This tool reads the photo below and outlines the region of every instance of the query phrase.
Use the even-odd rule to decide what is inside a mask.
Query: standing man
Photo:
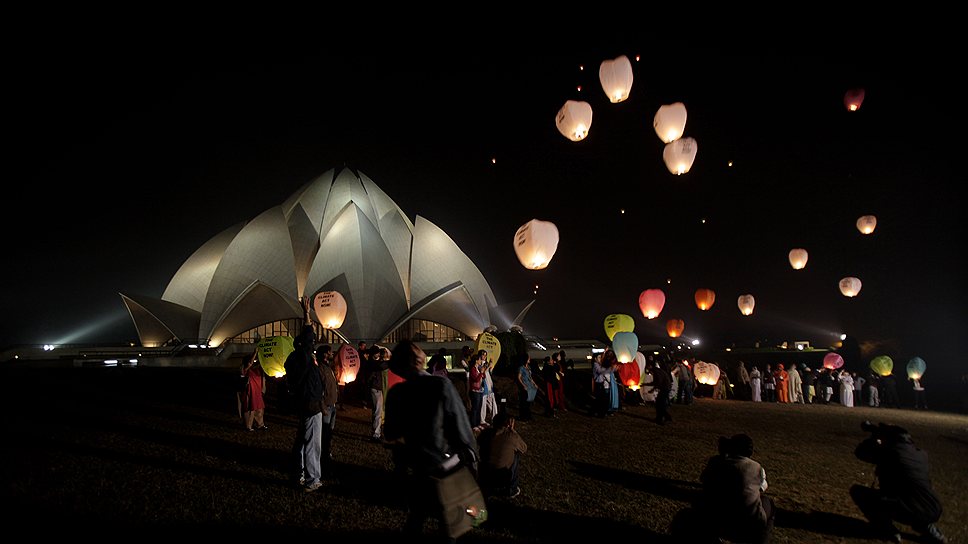
[[[671,422],[672,418],[669,412],[669,405],[672,382],[670,373],[662,367],[661,363],[652,362],[649,369],[653,376],[653,381],[652,388],[656,395],[655,403],[656,415],[656,423],[660,425],[664,425],[666,421]]]
[[[298,482],[309,493],[322,487],[320,462],[323,401],[323,386],[319,370],[316,365],[313,350],[315,342],[315,335],[312,325],[309,297],[304,297],[303,301],[305,325],[302,332],[294,339],[294,351],[290,353],[284,365],[286,373],[286,382],[299,423],[296,433],[292,450],[298,469]]]
[[[385,372],[388,368],[389,351],[375,346],[370,351],[370,355],[366,372],[366,381],[371,403],[372,413],[371,427],[372,427],[371,441],[378,442],[382,441],[382,431],[384,412],[384,394]]]

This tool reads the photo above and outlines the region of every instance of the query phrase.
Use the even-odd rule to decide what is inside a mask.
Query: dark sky
[[[6,262],[2,344],[125,341],[136,338],[118,292],[160,296],[180,264],[212,235],[281,202],[315,175],[345,164],[368,174],[412,218],[419,212],[445,230],[481,269],[501,303],[528,300],[536,283],[541,287],[524,329],[542,336],[603,337],[602,321],[609,312],[631,314],[642,342],[663,339],[666,319],[682,318],[686,335],[710,344],[805,340],[827,347],[841,331],[884,347],[900,366],[915,354],[954,373],[965,326],[965,230],[962,223],[964,173],[953,165],[962,152],[963,105],[952,78],[921,57],[841,58],[727,55],[703,50],[660,52],[633,44],[568,54],[534,51],[498,54],[388,49],[371,54],[339,50],[284,52],[213,45],[74,44],[54,54],[18,57],[9,69],[14,176],[8,181],[3,231],[14,234]],[[691,172],[678,178],[666,170],[651,122],[658,106],[678,101],[688,108],[686,135],[698,140],[698,155]],[[561,233],[560,248],[546,271],[527,271],[516,260],[511,241],[517,227],[533,218],[554,221]],[[629,101],[611,105],[598,84],[598,64],[620,55],[641,55]],[[566,99],[588,100],[595,113],[587,140],[574,144],[557,133],[553,117]],[[659,320],[647,321],[637,309],[637,296],[644,288],[663,288],[668,300]],[[692,294],[699,286],[716,290],[717,302],[710,312],[696,310]],[[860,112],[847,113],[842,96],[852,86],[868,91]],[[859,298],[841,297],[836,282],[847,275],[864,281]],[[803,246],[811,255],[806,270],[792,271],[786,253]],[[863,237],[853,224],[864,213],[878,216],[877,232]],[[757,297],[754,316],[740,316],[735,299],[745,292]]]

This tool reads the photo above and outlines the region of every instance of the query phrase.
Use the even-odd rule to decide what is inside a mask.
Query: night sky
[[[10,68],[14,176],[8,180],[3,231],[14,234],[7,260],[1,345],[55,342],[122,342],[137,339],[118,292],[159,297],[182,262],[216,233],[280,203],[314,176],[344,164],[370,176],[412,219],[418,212],[445,230],[483,272],[501,303],[531,300],[537,283],[537,301],[524,323],[526,333],[567,338],[605,337],[601,322],[609,312],[633,315],[641,342],[663,340],[667,319],[683,318],[686,336],[713,345],[804,340],[826,348],[843,332],[894,357],[897,368],[916,354],[928,361],[928,375],[959,377],[965,328],[963,172],[953,166],[961,151],[962,100],[948,76],[923,59],[727,56],[704,50],[659,53],[636,44],[570,54],[532,51],[507,54],[387,50],[372,54],[335,50],[297,54],[215,47],[79,45],[49,56],[18,58]],[[689,109],[685,135],[698,140],[698,158],[689,173],[678,177],[667,172],[652,121],[658,106],[678,101]],[[511,244],[516,228],[534,217],[556,223],[562,240],[548,269],[529,272],[518,263]],[[598,83],[598,64],[623,54],[633,59],[635,82],[627,102],[610,104]],[[574,144],[558,134],[554,116],[566,99],[589,101],[595,115],[587,140]],[[648,322],[637,308],[638,293],[647,288],[663,288],[668,300],[660,318]],[[858,113],[845,110],[842,96],[850,87],[865,87],[867,97]],[[692,293],[701,286],[717,291],[716,305],[708,313],[697,310]],[[841,296],[836,282],[847,275],[861,278],[864,288],[854,300]],[[794,246],[809,250],[807,269],[794,272],[786,256]],[[754,316],[741,317],[735,299],[745,292],[757,297]],[[854,222],[867,213],[879,218],[874,235],[861,236]]]

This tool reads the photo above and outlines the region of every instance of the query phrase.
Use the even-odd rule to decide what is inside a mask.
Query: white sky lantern
[[[799,248],[789,251],[789,261],[792,267],[796,270],[800,270],[805,267],[808,259],[808,253],[805,249]]]
[[[683,135],[687,117],[687,112],[684,104],[680,102],[673,103],[675,104],[664,105],[659,108],[654,118],[654,129],[661,140],[665,143],[669,143],[678,139]]]
[[[559,131],[567,138],[573,141],[581,141],[586,137],[592,123],[592,108],[588,102],[567,100],[556,116],[556,125]]]
[[[842,294],[847,297],[854,297],[858,295],[861,289],[862,285],[861,281],[855,277],[845,277],[839,281],[839,288]]]
[[[750,294],[745,294],[738,297],[738,306],[742,314],[743,315],[748,316],[752,314],[755,305],[755,301],[754,297]]]
[[[857,220],[856,225],[859,231],[865,235],[873,233],[876,227],[877,221],[876,217],[872,215],[866,215],[861,217]]]
[[[697,380],[700,384],[709,385],[715,385],[718,381],[721,374],[721,370],[717,365],[700,361],[695,364],[694,373]]]
[[[529,269],[538,270],[546,268],[550,262],[557,248],[559,240],[559,232],[554,223],[533,219],[518,229],[514,237],[514,248],[517,256],[522,265]]]
[[[341,327],[345,319],[347,311],[347,304],[345,299],[338,291],[325,291],[317,294],[314,298],[313,305],[317,318],[323,327],[327,329],[337,329]]]
[[[691,138],[681,138],[667,144],[663,152],[663,159],[670,172],[677,175],[687,173],[690,169],[695,159],[698,147],[695,139]]]
[[[631,64],[628,58],[624,55],[612,60],[606,60],[601,63],[599,73],[600,81],[604,91],[612,103],[622,102],[628,98],[633,81],[633,73]]]

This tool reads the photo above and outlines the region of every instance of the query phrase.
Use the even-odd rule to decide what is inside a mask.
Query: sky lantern
[[[825,355],[823,359],[823,367],[830,370],[841,368],[844,364],[844,359],[840,355],[836,353],[830,352]]]
[[[844,104],[848,111],[853,112],[859,110],[864,100],[865,94],[865,90],[862,88],[852,88],[847,91],[844,96]]]
[[[856,223],[857,229],[863,234],[867,235],[873,233],[876,227],[877,223],[876,216],[872,215],[864,215],[859,218]]]
[[[357,349],[348,344],[343,344],[336,353],[335,357],[336,367],[336,372],[339,386],[355,381],[360,369],[360,357]]]
[[[634,329],[634,321],[631,316],[624,314],[610,314],[605,318],[604,325],[606,333],[610,341],[614,339],[615,334],[619,332],[632,332]]]
[[[638,366],[640,379],[643,373],[644,375],[646,364],[646,356],[642,352],[638,351],[635,355],[634,362]]]
[[[698,382],[705,385],[715,385],[718,381],[721,374],[721,370],[717,365],[699,361],[694,365],[694,374]]]
[[[617,332],[612,339],[612,348],[619,362],[624,363],[634,362],[638,347],[638,340],[637,335],[633,332]]]
[[[484,332],[479,335],[475,346],[475,353],[483,349],[487,351],[487,360],[490,367],[493,368],[497,361],[499,360],[501,352],[501,345],[499,340],[493,335],[488,332]]]
[[[634,360],[628,363],[620,364],[618,370],[618,376],[622,384],[634,390],[638,390],[641,382],[641,375],[639,371],[639,367]]]
[[[881,376],[888,376],[892,374],[893,368],[893,362],[891,358],[887,356],[878,356],[871,360],[869,365],[872,371]]]
[[[347,304],[345,299],[338,291],[325,291],[317,294],[314,298],[313,305],[317,318],[323,327],[327,329],[337,329],[343,325],[347,311]]]
[[[613,60],[606,60],[601,63],[599,72],[599,76],[602,87],[611,102],[614,103],[622,102],[628,98],[633,81],[633,73],[630,61],[627,57],[623,55]]]
[[[805,267],[808,259],[808,253],[805,249],[799,248],[790,250],[788,257],[791,265],[795,270],[800,270]]]
[[[294,339],[289,336],[273,336],[264,338],[258,343],[257,348],[258,360],[266,375],[278,378],[285,375],[285,371],[284,364],[289,354],[294,351]]]
[[[713,306],[715,299],[715,293],[712,289],[701,288],[696,290],[694,297],[696,304],[699,309],[704,311],[708,310]]]
[[[659,138],[665,143],[669,143],[678,139],[683,135],[687,117],[686,107],[680,102],[661,106],[658,110],[654,118],[654,128]]]
[[[753,312],[755,301],[753,295],[749,294],[745,294],[738,297],[738,306],[743,316],[750,316]]]
[[[915,380],[921,379],[926,369],[926,364],[924,360],[919,357],[914,357],[906,364],[906,369],[908,377]]]
[[[855,277],[844,277],[839,282],[839,288],[842,294],[847,297],[854,297],[858,295],[861,289],[862,285],[861,281]]]
[[[680,337],[684,329],[684,321],[680,319],[672,319],[667,322],[666,329],[669,337],[675,338]]]
[[[663,159],[670,172],[677,175],[681,175],[689,171],[695,159],[698,147],[695,139],[691,138],[681,138],[665,145],[663,153]]]
[[[586,137],[592,122],[592,109],[588,102],[567,100],[556,116],[556,125],[559,131],[567,138],[573,141],[578,141],[582,140]]]
[[[649,319],[654,319],[662,312],[666,298],[664,292],[660,289],[647,289],[642,292],[639,297],[639,307],[645,317]]]
[[[557,249],[559,238],[559,233],[557,228],[553,223],[536,219],[532,220],[519,227],[514,237],[514,248],[517,256],[522,265],[531,270],[539,270],[547,267]]]

